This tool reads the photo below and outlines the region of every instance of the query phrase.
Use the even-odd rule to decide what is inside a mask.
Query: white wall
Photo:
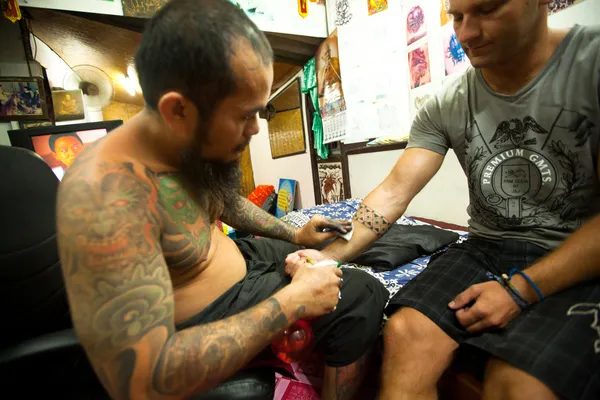
[[[25,53],[18,23],[12,23],[0,15],[0,37],[2,41],[0,47],[0,76],[7,77],[29,76]],[[0,145],[10,146],[10,142],[7,133],[8,130],[19,129],[18,123],[6,123],[0,122]],[[30,62],[31,71],[33,76],[42,76],[42,71],[39,65],[35,62]]]
[[[250,150],[254,175],[254,179],[257,186],[262,184],[273,185],[277,192],[280,178],[294,179],[298,182],[295,206],[297,209],[315,206],[312,170],[309,151],[308,134],[312,134],[311,128],[307,126],[306,114],[305,111],[303,121],[306,152],[298,155],[275,159],[272,158],[269,139],[268,124],[265,119],[259,119],[260,123],[260,133],[252,138],[250,145]],[[303,110],[307,109],[302,95],[302,104]],[[274,96],[288,86],[285,84]]]
[[[596,25],[600,23],[599,17],[600,15],[600,0],[586,0],[581,2],[559,12],[555,13],[549,17],[549,25],[550,27],[559,29],[568,28],[575,24],[584,25]]]
[[[468,204],[468,189],[466,177],[453,151],[450,149],[440,170],[425,188],[416,196],[407,209],[405,216],[417,216],[467,226],[468,216],[466,211]],[[348,157],[349,165],[349,172],[352,197],[357,198],[364,198],[385,179],[399,158],[403,154],[404,150],[389,151],[351,155]]]

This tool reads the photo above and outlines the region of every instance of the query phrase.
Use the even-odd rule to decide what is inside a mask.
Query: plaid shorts
[[[529,242],[513,240],[494,241],[477,238],[472,238],[462,243],[453,245],[446,251],[433,257],[425,270],[407,284],[390,301],[385,313],[390,315],[399,308],[405,306],[418,310],[434,322],[459,344],[472,346],[507,362],[537,378],[561,397],[571,400],[600,400],[600,280],[579,285],[549,297],[519,315],[503,330],[475,335],[468,333],[460,324],[448,304],[457,295],[474,284],[490,281],[486,274],[489,270],[496,275],[509,272],[513,268],[525,269],[548,252]]]

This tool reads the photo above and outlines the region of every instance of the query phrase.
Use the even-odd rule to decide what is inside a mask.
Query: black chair
[[[109,398],[96,376],[71,326],[69,311],[57,250],[55,220],[56,195],[59,182],[50,168],[39,156],[25,149],[0,146],[0,304],[1,308],[0,341],[0,389],[2,398],[44,398],[55,397],[80,400]],[[241,371],[229,380],[210,391],[194,398],[200,400],[273,399],[275,369],[263,367]]]

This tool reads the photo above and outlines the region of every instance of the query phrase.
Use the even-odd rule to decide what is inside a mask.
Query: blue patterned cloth
[[[431,256],[423,256],[412,261],[412,262],[399,266],[394,270],[376,273],[372,267],[353,264],[345,264],[342,268],[359,268],[370,274],[382,282],[390,293],[390,298],[397,293],[399,289],[403,286],[411,279],[424,270],[428,263]],[[361,204],[362,199],[350,199],[339,202],[317,206],[292,212],[281,219],[295,226],[300,227],[304,225],[313,216],[318,215],[329,218],[350,220]],[[395,223],[403,225],[426,225],[426,223],[403,216]],[[458,242],[464,241],[467,237],[467,233],[463,231],[456,231],[460,236]],[[438,251],[445,251],[445,247]]]

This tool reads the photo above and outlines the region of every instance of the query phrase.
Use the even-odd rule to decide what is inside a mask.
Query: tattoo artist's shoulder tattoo
[[[370,229],[372,231],[379,237],[383,236],[390,228],[392,224],[388,221],[386,217],[378,213],[377,211],[365,204],[361,204],[359,208],[353,217],[353,221],[354,220]]]
[[[60,256],[69,297],[72,317],[76,331],[100,378],[113,397],[129,398],[131,376],[142,355],[159,354],[166,340],[174,331],[173,315],[174,305],[171,281],[158,239],[160,235],[160,216],[157,208],[158,194],[146,169],[131,163],[115,163],[99,161],[94,157],[88,157],[71,166],[59,189],[57,211],[57,227]]]
[[[162,221],[161,244],[164,256],[169,267],[174,270],[183,270],[194,267],[206,259],[211,243],[211,225],[207,210],[202,209],[199,204],[191,195],[177,174],[169,173],[154,174],[154,181],[157,188],[159,201],[157,208],[161,216]]]

